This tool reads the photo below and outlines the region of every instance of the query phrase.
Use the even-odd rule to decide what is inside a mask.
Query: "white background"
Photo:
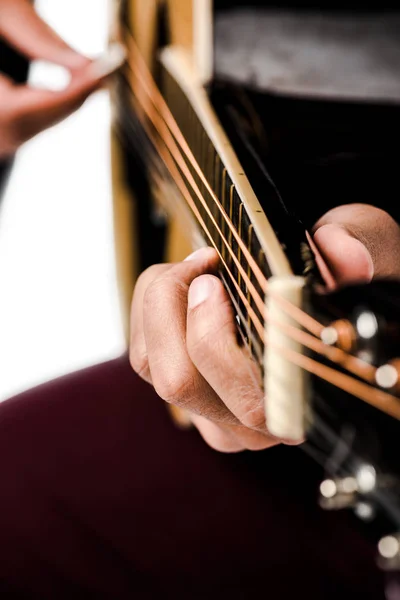
[[[55,377],[118,355],[125,349],[116,282],[114,249],[109,148],[109,130],[110,114],[108,93],[103,91],[90,98],[78,112],[61,124],[35,138],[21,149],[0,211],[0,400]],[[101,54],[106,49],[108,30],[108,0],[38,0],[36,5],[41,15],[75,48],[91,57]],[[31,73],[32,81],[57,84],[60,74],[44,64],[36,64]]]

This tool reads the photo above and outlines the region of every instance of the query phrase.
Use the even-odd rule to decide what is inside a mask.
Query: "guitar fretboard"
[[[266,257],[244,204],[227,170],[201,122],[186,96],[169,72],[164,68],[162,72],[161,91],[180,129],[209,185],[221,204],[231,224],[267,279],[271,274]],[[247,286],[232,257],[230,248],[261,298],[264,294],[247,260],[220,209],[215,200],[187,158],[186,163],[218,227],[213,222],[200,200],[188,184],[192,199],[200,213],[205,225],[226,265],[221,273],[236,310],[241,326],[242,333],[258,361],[262,364],[263,342],[250,317],[249,311],[240,297],[235,281],[262,324],[264,319],[257,307]]]

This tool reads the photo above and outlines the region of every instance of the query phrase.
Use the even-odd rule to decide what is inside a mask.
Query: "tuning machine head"
[[[378,566],[384,571],[400,571],[400,532],[382,537],[378,544]]]
[[[376,541],[376,534],[383,535],[377,547],[379,565],[386,571],[400,571],[400,469],[398,461],[398,446],[400,422],[400,281],[382,280],[365,284],[354,285],[339,289],[319,299],[319,310],[315,314],[324,325],[320,337],[325,346],[315,358],[331,368],[325,380],[315,377],[313,381],[315,393],[313,400],[316,449],[324,452],[327,477],[321,484],[319,492],[319,505],[326,510],[348,509],[367,525]]]
[[[377,387],[396,395],[400,395],[400,281],[381,280],[367,284],[361,284],[347,287],[328,294],[322,302],[335,317],[322,329],[321,339],[325,345],[335,347],[359,359],[363,362],[376,368],[374,383]]]
[[[400,342],[400,329],[391,325],[384,319],[369,308],[361,307],[356,307],[348,319],[343,319],[335,320],[322,330],[321,334],[321,338],[324,343],[331,346],[335,345],[344,351],[356,355],[362,360],[371,364],[376,364],[381,356],[386,354],[384,347],[380,344],[386,341],[393,343],[393,341]]]
[[[391,360],[377,368],[375,375],[375,381],[378,386],[383,389],[388,390],[397,395],[400,395],[400,359],[396,358]]]
[[[326,510],[337,510],[350,507],[361,520],[368,521],[374,518],[375,514],[375,509],[372,501],[368,496],[379,486],[379,481],[376,471],[372,465],[362,465],[354,475],[347,476],[339,478],[328,478],[323,481],[320,486],[320,506]]]

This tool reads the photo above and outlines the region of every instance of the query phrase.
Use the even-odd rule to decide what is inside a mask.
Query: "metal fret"
[[[221,202],[224,209],[226,210],[226,181],[227,171],[225,167],[223,169],[222,175],[220,192]],[[225,261],[230,259],[229,258],[227,251],[225,243],[223,246],[223,251],[222,256]],[[224,221],[224,226],[223,233],[224,237],[226,236],[225,219]],[[222,164],[220,160],[220,165]]]
[[[254,228],[253,229],[253,224],[250,224],[248,228],[248,239],[247,248],[249,252],[251,252],[251,248],[253,232]],[[251,313],[247,312],[247,319],[248,329],[251,333],[251,321],[250,314]],[[247,275],[250,281],[252,281],[252,275],[253,277],[252,271],[248,263]],[[247,301],[251,307],[251,295],[248,287],[247,289]],[[252,336],[249,336],[249,342],[250,350],[252,350]]]
[[[221,163],[220,159],[218,155],[213,148],[213,184],[212,188],[217,197],[220,197],[219,179]],[[223,239],[225,236],[224,220],[220,218],[220,212],[216,203],[211,199],[214,210],[214,215],[222,233]],[[221,242],[221,252],[224,259],[225,256],[225,244]]]
[[[241,202],[236,190],[236,186],[233,189],[233,205],[232,222],[234,229],[238,232],[239,228],[239,224],[240,208]],[[239,252],[239,245],[235,236],[232,236],[232,243],[231,247],[234,255],[238,260]],[[239,272],[236,261],[232,261],[232,266],[231,270],[234,280],[238,283]],[[235,293],[238,303],[240,303],[239,294],[235,287]]]
[[[216,163],[216,151],[209,140],[208,153],[208,160],[209,182],[212,190],[214,191],[216,183],[216,173],[215,169]],[[221,229],[221,225],[220,212],[217,204],[214,200],[210,191],[207,190],[207,198],[209,202],[210,209],[216,224]],[[217,229],[217,227],[213,224],[214,239],[220,251],[224,248],[224,244],[222,238]]]
[[[233,221],[233,195],[234,187],[233,183],[230,187],[229,194],[229,219],[232,224]],[[232,241],[233,235],[231,229],[229,230],[228,243],[229,247],[232,247]],[[229,253],[228,267],[231,268],[233,262],[231,257]]]
[[[206,145],[207,139],[206,132],[201,128],[200,145],[200,167],[203,173],[205,173],[205,166],[207,154],[207,150]],[[209,231],[210,231],[210,220],[208,214],[203,205],[199,202],[202,217]],[[200,191],[203,198],[205,197],[205,185],[203,181],[204,180],[200,180]]]
[[[232,279],[236,282],[259,320],[263,325],[263,318],[256,305],[245,281],[233,259],[228,247],[236,257],[239,263],[261,297],[263,293],[244,254],[232,232],[231,224],[252,255],[259,262],[263,272],[269,277],[268,264],[245,207],[229,175],[227,170],[190,103],[174,79],[165,70],[163,78],[165,82],[163,92],[167,102],[204,176],[229,218],[230,224],[227,223],[211,193],[183,152],[181,152],[191,172],[201,194],[220,231],[220,233],[189,182],[187,186],[190,193],[209,233],[220,253],[232,278],[227,274],[224,279],[240,322],[242,335],[246,338],[254,355],[262,356],[264,345],[253,323],[248,310],[244,304]],[[187,118],[181,118],[184,113]]]
[[[214,192],[217,196],[218,197],[220,196],[221,182],[221,160],[218,154],[215,151],[215,159],[214,163],[215,175],[215,181]],[[223,202],[222,200],[222,205],[224,206]]]
[[[242,239],[242,230],[243,210],[243,203],[241,203],[239,207],[238,226],[238,233],[240,238]],[[241,287],[241,283],[242,279],[241,274],[242,273],[238,272],[238,279],[237,279],[239,287]],[[241,262],[241,250],[239,246],[238,249],[238,253],[237,257],[240,264]]]

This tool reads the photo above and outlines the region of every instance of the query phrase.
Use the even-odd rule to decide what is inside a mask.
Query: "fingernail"
[[[359,280],[368,281],[372,279],[374,274],[374,265],[372,257],[366,246],[359,240],[352,236],[345,230],[341,227],[334,224],[325,224],[315,233],[315,240],[319,248],[333,271],[334,276],[340,281],[350,282]]]
[[[91,62],[89,58],[69,50],[66,54],[66,67],[72,70],[76,70],[77,71],[89,66]]]
[[[93,62],[90,68],[91,70],[91,74],[96,78],[101,79],[115,72],[118,68],[122,66],[126,58],[126,53],[124,47],[117,43],[110,46],[110,47],[106,54]]]
[[[352,248],[355,253],[359,252],[360,256],[364,257],[363,258],[363,265],[360,265],[361,276],[363,276],[367,279],[372,280],[374,275],[374,263],[371,255],[369,251],[365,245],[360,241],[352,237]]]
[[[188,305],[190,309],[192,309],[198,306],[209,298],[213,292],[215,285],[215,278],[211,276],[202,276],[194,280],[189,289],[188,300]]]
[[[184,261],[186,261],[197,260],[197,259],[202,257],[202,255],[210,248],[206,247],[203,247],[195,251],[185,258]]]

